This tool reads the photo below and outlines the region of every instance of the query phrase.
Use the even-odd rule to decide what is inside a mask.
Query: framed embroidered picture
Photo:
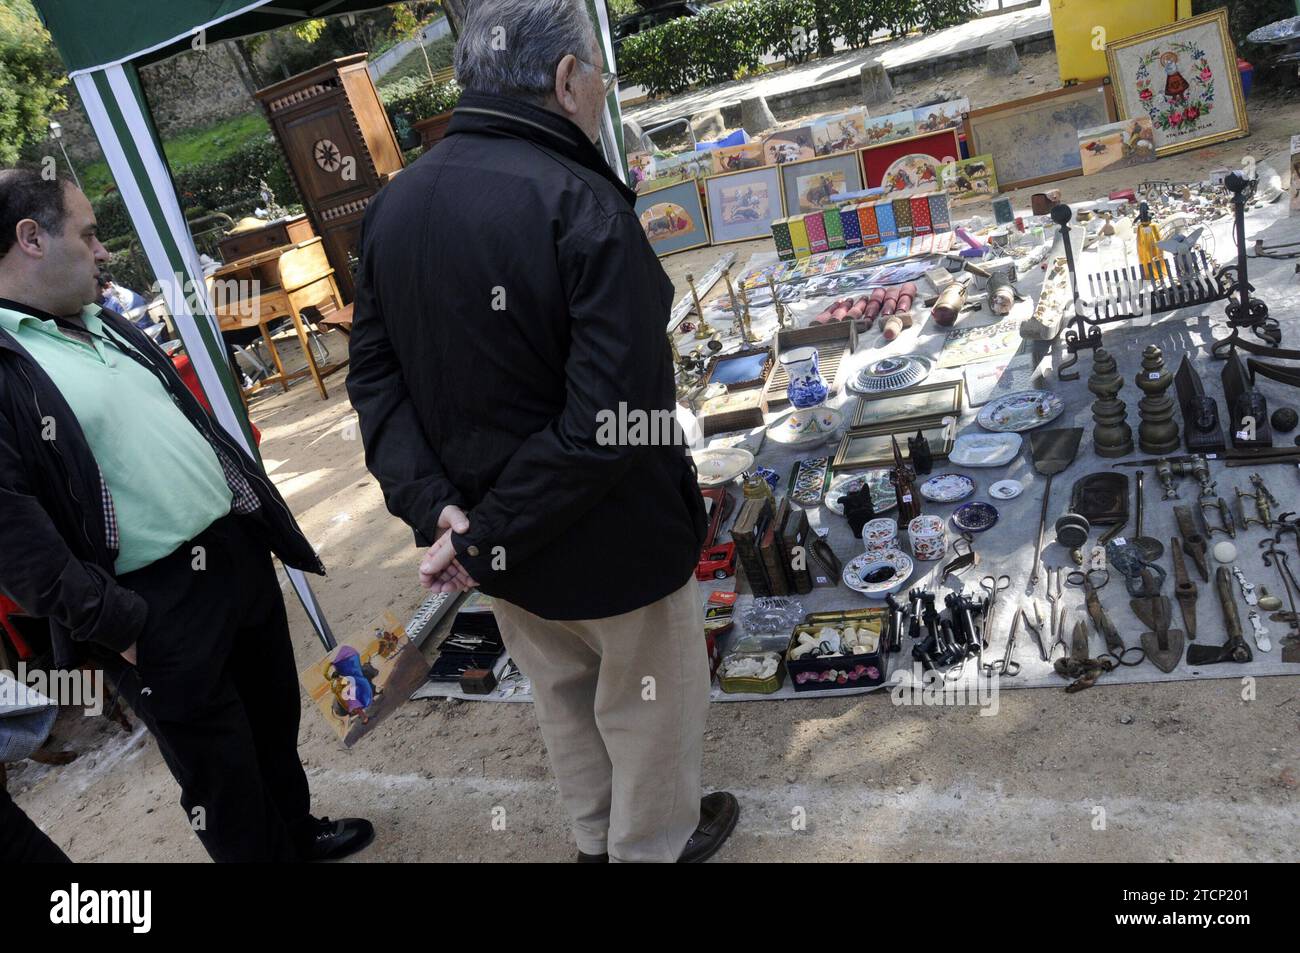
[[[709,244],[706,217],[696,181],[691,180],[639,193],[637,199],[635,210],[648,240],[658,256],[665,255]]]
[[[1247,135],[1249,131],[1235,48],[1229,33],[1225,7],[1106,44],[1106,54],[1120,119],[1149,116],[1154,129],[1157,156],[1163,156]]]
[[[780,171],[776,165],[720,174],[705,179],[705,185],[711,236],[714,244],[742,241],[764,237],[770,234],[773,220],[783,217]]]

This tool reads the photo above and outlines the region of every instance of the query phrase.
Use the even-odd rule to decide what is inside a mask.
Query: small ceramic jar
[[[868,553],[880,553],[890,549],[896,548],[897,536],[897,525],[893,519],[885,518],[875,518],[864,524],[862,532],[862,539],[864,546],[864,551]]]
[[[908,534],[914,557],[922,561],[932,561],[940,559],[946,551],[946,530],[944,521],[939,516],[923,514],[912,519],[908,526]]]

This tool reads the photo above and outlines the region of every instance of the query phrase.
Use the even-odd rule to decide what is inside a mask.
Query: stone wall
[[[229,43],[211,45],[203,52],[188,52],[168,60],[142,68],[140,72],[142,85],[160,134],[166,137],[185,130],[235,116],[261,111],[261,106],[251,97],[242,77],[242,62]],[[74,161],[89,162],[101,158],[102,154],[74,85],[66,87],[70,108],[54,117],[64,128],[64,144]]]

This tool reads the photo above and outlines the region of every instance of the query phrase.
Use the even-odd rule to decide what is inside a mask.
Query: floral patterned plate
[[[848,587],[870,598],[881,599],[900,590],[912,575],[913,563],[911,558],[897,549],[892,549],[878,554],[863,553],[855,557],[843,568],[842,579]]]
[[[877,513],[885,512],[897,506],[896,494],[889,478],[889,471],[885,469],[878,469],[837,477],[825,495],[826,507],[838,515],[844,516],[843,497],[848,494],[860,490],[864,484],[869,482],[873,507]]]
[[[976,488],[975,482],[965,475],[954,473],[943,473],[930,478],[920,485],[919,490],[922,496],[931,502],[944,503],[956,502],[972,495]]]
[[[1064,401],[1052,392],[1043,390],[1029,390],[1010,394],[986,404],[977,415],[977,423],[985,429],[996,433],[1021,432],[1030,430],[1055,420],[1064,410]]]

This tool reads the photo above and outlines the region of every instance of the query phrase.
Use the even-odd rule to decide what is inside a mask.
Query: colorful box
[[[841,224],[840,212],[838,207],[833,207],[823,211],[824,225],[829,248],[837,250],[845,248],[845,241]]]
[[[880,243],[879,226],[877,220],[876,203],[866,203],[858,206],[858,216],[862,242],[864,247]]]
[[[775,219],[771,224],[771,228],[776,249],[781,260],[791,260],[796,258],[789,225],[789,220],[785,218]]]
[[[1015,217],[1011,200],[1007,197],[1000,197],[993,200],[992,205],[996,223],[1000,225],[1014,223]]]
[[[951,224],[948,196],[946,191],[929,194],[930,216],[931,228],[936,233],[950,230]]]
[[[811,252],[810,243],[803,216],[794,216],[785,220],[790,233],[791,241],[796,258],[804,258],[809,256]]]
[[[811,212],[804,215],[803,220],[807,232],[810,250],[812,254],[818,254],[829,250],[829,245],[825,229],[825,220],[822,212]]]
[[[913,235],[923,235],[931,233],[931,227],[930,208],[928,195],[912,196],[910,200]]]
[[[859,207],[856,203],[840,208],[841,229],[846,248],[861,247],[863,243],[862,239],[859,214]]]
[[[888,201],[883,201],[875,205],[875,215],[878,227],[878,241],[883,243],[893,240],[899,237],[892,203]]]
[[[899,198],[891,201],[897,233],[899,237],[909,237],[913,230],[910,198]]]

